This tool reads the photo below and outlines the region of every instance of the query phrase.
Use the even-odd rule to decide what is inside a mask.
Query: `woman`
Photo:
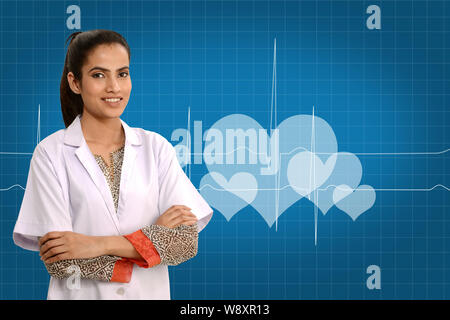
[[[61,107],[66,129],[61,129],[42,140],[35,149],[31,160],[25,193],[13,234],[14,243],[23,248],[38,251],[51,276],[47,299],[171,299],[167,265],[176,265],[197,255],[197,235],[212,218],[212,210],[186,176],[178,163],[173,146],[159,134],[139,128],[131,128],[120,118],[128,102],[132,86],[129,72],[130,50],[126,40],[118,33],[106,29],[72,33],[66,57],[61,83]],[[79,286],[68,285],[72,270],[78,270]]]

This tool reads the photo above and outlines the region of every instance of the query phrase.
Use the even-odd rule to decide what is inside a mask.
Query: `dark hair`
[[[64,123],[67,128],[77,116],[83,112],[83,103],[81,95],[73,92],[70,87],[67,78],[67,73],[72,72],[77,80],[81,82],[82,76],[81,69],[89,53],[99,45],[117,43],[122,45],[127,50],[129,59],[130,57],[130,49],[127,42],[119,33],[109,30],[98,29],[82,32],[74,32],[67,38],[66,43],[70,38],[70,42],[67,50],[60,87],[60,97],[61,107]]]

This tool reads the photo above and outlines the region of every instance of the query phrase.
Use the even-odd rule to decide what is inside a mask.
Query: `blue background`
[[[81,7],[81,30],[111,29],[123,34],[131,48],[131,73],[133,88],[129,103],[122,117],[129,125],[158,132],[169,139],[173,129],[186,127],[188,106],[191,110],[191,121],[202,121],[204,130],[225,115],[238,112],[251,116],[264,127],[269,128],[273,61],[273,42],[277,40],[277,104],[279,121],[296,114],[311,114],[314,105],[316,115],[327,121],[335,131],[339,151],[384,154],[359,156],[363,169],[362,184],[392,191],[378,191],[375,205],[354,222],[334,206],[324,217],[319,211],[318,242],[314,244],[314,206],[306,199],[299,200],[278,219],[278,227],[270,228],[252,207],[245,208],[228,222],[217,210],[211,222],[200,235],[199,253],[196,258],[170,270],[172,299],[447,299],[450,295],[450,240],[448,151],[450,139],[448,110],[450,81],[450,4],[446,1],[334,1],[0,1],[0,299],[46,299],[49,277],[37,254],[16,247],[12,240],[12,232],[20,207],[31,157],[38,138],[38,105],[41,109],[40,139],[64,127],[59,104],[59,87],[66,50],[65,40],[73,31],[66,28],[66,8],[73,3]],[[381,30],[367,30],[367,7],[373,3],[381,7]],[[381,290],[368,290],[366,268],[373,263],[381,268]],[[192,164],[192,181],[197,187],[202,176],[207,173],[205,166]],[[398,189],[421,189],[417,191],[403,191]]]

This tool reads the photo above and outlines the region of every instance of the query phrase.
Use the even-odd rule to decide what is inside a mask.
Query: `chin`
[[[124,110],[125,109],[122,109],[118,110],[111,110],[109,111],[109,115],[111,115],[111,117],[119,117],[123,114]]]
[[[109,119],[116,118],[120,117],[123,113],[124,109],[120,108],[120,109],[113,110],[115,109],[102,109],[98,114],[99,117]]]

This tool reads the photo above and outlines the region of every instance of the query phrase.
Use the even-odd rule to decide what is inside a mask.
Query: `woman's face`
[[[83,114],[85,111],[98,118],[113,118],[120,117],[128,103],[132,87],[129,71],[129,59],[127,51],[121,44],[114,43],[110,44],[100,45],[91,51],[81,69],[82,75],[81,85],[74,77],[72,72],[68,72],[68,79],[71,89],[76,93],[81,94],[84,105]]]

